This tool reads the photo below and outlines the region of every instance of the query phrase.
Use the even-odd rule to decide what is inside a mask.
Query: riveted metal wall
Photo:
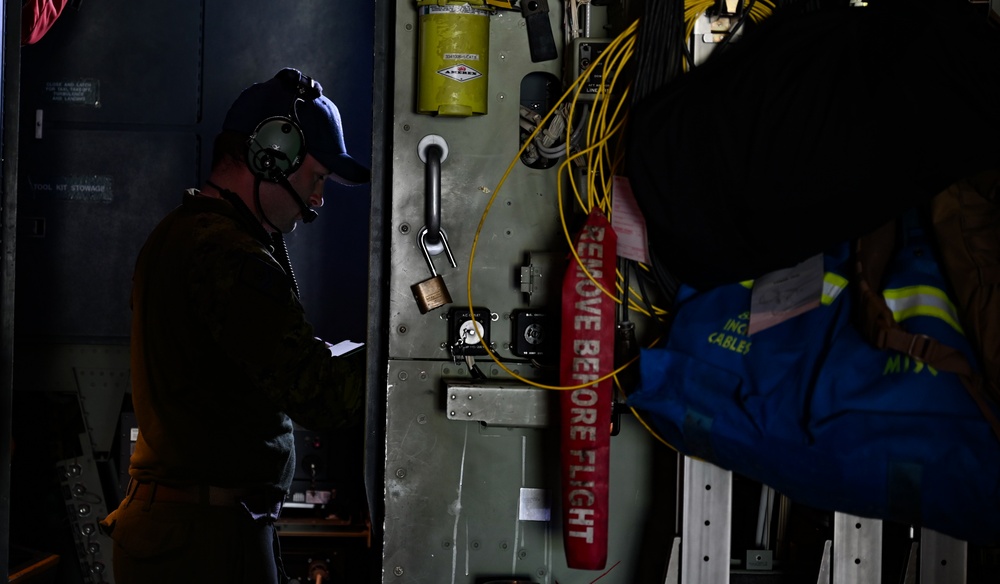
[[[504,366],[526,379],[551,379],[551,370],[514,353],[513,316],[526,309],[558,310],[558,288],[568,251],[559,216],[557,169],[514,164],[499,193],[494,192],[519,151],[519,106],[523,98],[546,100],[548,80],[562,80],[562,59],[532,62],[524,16],[518,11],[498,11],[490,17],[486,114],[459,117],[417,114],[418,53],[420,26],[416,1],[395,1],[392,118],[386,133],[392,140],[390,208],[385,229],[391,256],[388,284],[388,363],[386,393],[384,583],[448,582],[470,584],[494,581],[588,583],[603,573],[567,568],[559,504],[559,436],[550,412],[554,392],[535,390],[504,371]],[[661,572],[668,546],[650,551],[647,545],[657,545],[652,510],[672,507],[673,493],[656,475],[663,462],[648,433],[631,416],[623,416],[621,432],[612,438],[608,570],[601,582],[635,583]],[[430,257],[453,301],[424,313],[410,286],[432,280],[432,272],[418,239],[434,197],[428,194],[427,151],[420,148],[429,141],[446,143],[447,156],[440,162],[440,224],[457,265],[452,267],[444,250]],[[472,362],[452,356],[456,325],[467,320],[470,304],[478,322],[489,326],[491,343],[503,368],[487,356],[475,355]],[[562,2],[549,2],[549,20],[557,45],[561,45]],[[521,270],[533,266],[541,284],[536,294],[526,295]],[[487,412],[477,410],[466,401],[487,396],[498,404]],[[440,281],[420,290],[439,291]],[[493,195],[497,195],[484,220],[484,212]]]

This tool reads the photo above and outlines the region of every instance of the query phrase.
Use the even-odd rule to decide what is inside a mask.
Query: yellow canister
[[[489,31],[492,8],[476,2],[449,2],[438,0],[418,0],[418,69],[417,112],[424,114],[461,117],[487,113],[487,100],[489,57]]]

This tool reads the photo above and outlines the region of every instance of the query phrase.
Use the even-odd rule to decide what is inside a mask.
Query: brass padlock
[[[438,275],[426,243],[427,228],[423,227],[418,235],[418,244],[430,269],[432,277],[411,286],[411,291],[416,301],[421,315],[452,302],[452,299],[442,276]],[[452,267],[458,267],[448,244],[447,238],[443,230],[439,230],[441,242]]]

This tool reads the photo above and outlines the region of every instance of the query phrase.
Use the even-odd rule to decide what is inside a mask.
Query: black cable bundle
[[[686,40],[684,36],[684,0],[645,0],[636,37],[636,66],[634,70],[633,95],[633,104],[648,95],[683,72],[684,51]]]
[[[635,64],[633,68],[632,99],[634,105],[683,73],[687,46],[685,37],[684,0],[645,0],[636,36]],[[679,284],[653,257],[651,261],[651,267],[661,293],[671,303]]]

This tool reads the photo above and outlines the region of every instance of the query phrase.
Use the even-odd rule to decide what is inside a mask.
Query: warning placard
[[[29,179],[32,194],[37,197],[49,197],[53,199],[74,200],[96,202],[109,202],[113,200],[113,181],[111,176],[91,175],[89,176],[34,177]]]
[[[45,83],[45,97],[48,102],[54,104],[67,104],[100,107],[100,98],[99,81],[91,79],[70,81],[49,81]]]

